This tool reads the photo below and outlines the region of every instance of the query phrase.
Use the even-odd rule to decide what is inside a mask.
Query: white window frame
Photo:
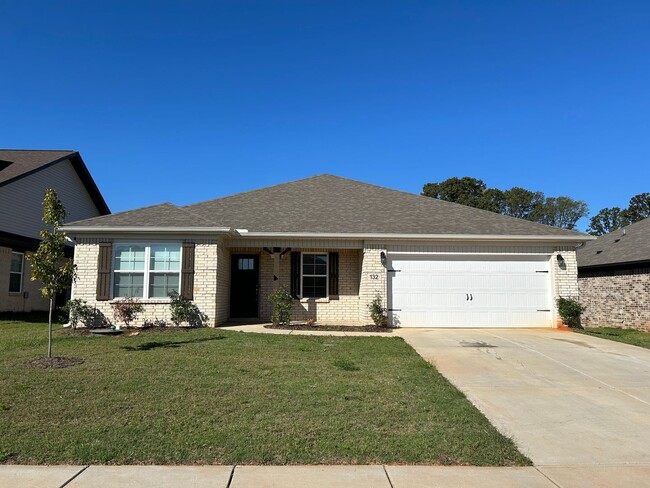
[[[301,252],[300,267],[300,298],[312,299],[316,300],[329,297],[329,266],[330,268],[329,253],[327,252]],[[326,293],[324,297],[304,297],[303,288],[303,276],[312,277],[321,277],[325,276],[326,280]],[[326,275],[309,275],[311,274],[304,275],[304,255],[326,255]]]
[[[150,274],[157,272],[150,270],[151,247],[159,245],[178,245],[180,250],[180,257],[178,274],[179,278],[179,295],[181,292],[182,278],[183,248],[182,243],[177,241],[131,241],[127,242],[114,242],[112,252],[111,279],[111,299],[118,299],[126,297],[114,296],[114,280],[116,272],[115,265],[115,259],[116,255],[115,250],[117,246],[145,246],[145,256],[143,274],[144,272],[143,287],[143,297],[134,297],[141,300],[156,301],[170,301],[169,297],[149,297]],[[130,270],[124,272],[141,272],[137,270]],[[161,273],[170,273],[170,271],[158,271]]]
[[[12,274],[20,274],[20,283],[18,291],[9,291],[9,293],[22,293],[23,289],[24,276],[25,264],[25,253],[11,250],[12,260],[14,254],[21,256],[21,269],[20,273],[11,271],[11,260],[10,263],[10,278]],[[9,282],[9,286],[10,284],[12,282]]]

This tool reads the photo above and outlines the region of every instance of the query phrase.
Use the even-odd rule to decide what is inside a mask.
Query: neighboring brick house
[[[118,297],[138,296],[146,306],[137,323],[155,319],[169,320],[169,291],[177,291],[195,302],[214,326],[241,319],[268,321],[272,311],[267,297],[277,286],[286,285],[294,297],[294,319],[316,318],[319,323],[369,324],[368,304],[379,295],[388,306],[391,325],[442,327],[553,327],[559,322],[554,298],[577,295],[577,269],[574,248],[591,237],[577,232],[550,227],[481,210],[330,175],[322,175],[181,207],[168,203],[67,224],[65,230],[76,239],[75,258],[78,274],[72,295],[90,303],[112,321],[111,303]]]
[[[31,281],[31,269],[26,256],[37,249],[40,240],[39,231],[44,227],[42,202],[46,188],[54,188],[66,209],[69,220],[76,220],[110,214],[109,209],[78,152],[68,151],[25,150],[0,150],[0,312],[23,312],[48,310],[48,302],[39,294],[40,283]],[[65,253],[72,258],[73,248],[70,244]]]
[[[650,219],[645,219],[609,234],[601,236],[578,249],[579,283],[579,300],[586,308],[582,318],[583,325],[591,327],[600,327],[607,326],[650,330]]]

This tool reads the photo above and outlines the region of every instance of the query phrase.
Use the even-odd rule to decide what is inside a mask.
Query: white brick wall
[[[195,254],[194,301],[202,312],[208,316],[208,325],[214,326],[217,322],[217,266],[218,246],[217,241],[204,240],[206,241],[196,241]],[[97,264],[99,248],[97,239],[80,239],[75,248],[75,262],[77,266],[77,278],[73,286],[73,298],[83,299],[102,313],[108,323],[114,323],[113,310],[110,301],[96,301],[97,273]],[[145,308],[144,312],[139,315],[133,325],[141,325],[146,321],[158,320],[170,321],[170,308],[168,300],[158,299],[142,300]]]

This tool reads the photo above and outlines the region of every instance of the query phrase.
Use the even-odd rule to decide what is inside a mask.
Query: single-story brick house
[[[645,219],[609,234],[603,235],[579,248],[577,252],[579,271],[579,293],[580,301],[586,308],[582,318],[583,325],[591,327],[609,326],[650,330],[650,219]]]
[[[559,322],[554,297],[578,295],[575,248],[591,237],[574,231],[550,227],[473,208],[330,175],[321,175],[181,207],[168,203],[71,223],[64,228],[76,240],[75,261],[79,270],[72,296],[88,301],[111,319],[111,303],[116,297],[138,296],[146,306],[139,321],[169,318],[168,292],[174,290],[191,299],[208,316],[211,326],[237,319],[269,320],[272,311],[267,296],[280,284],[288,285],[294,298],[294,319],[316,318],[319,323],[369,324],[368,304],[379,294],[388,306],[391,325],[407,327],[553,327]]]

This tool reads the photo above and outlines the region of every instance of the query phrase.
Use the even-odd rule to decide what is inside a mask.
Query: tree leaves
[[[488,188],[482,180],[469,177],[453,177],[438,183],[426,183],[423,188],[423,195],[498,213],[567,229],[574,229],[578,220],[588,214],[588,205],[582,201],[577,201],[565,196],[557,197],[545,197],[543,193],[538,191],[532,191],[519,187],[514,187],[505,191],[495,188]]]
[[[650,217],[650,193],[645,192],[637,195],[630,199],[628,208],[622,209],[618,207],[604,208],[600,210],[597,214],[590,219],[590,225],[587,231],[592,235],[598,236],[609,233],[631,224]]]

